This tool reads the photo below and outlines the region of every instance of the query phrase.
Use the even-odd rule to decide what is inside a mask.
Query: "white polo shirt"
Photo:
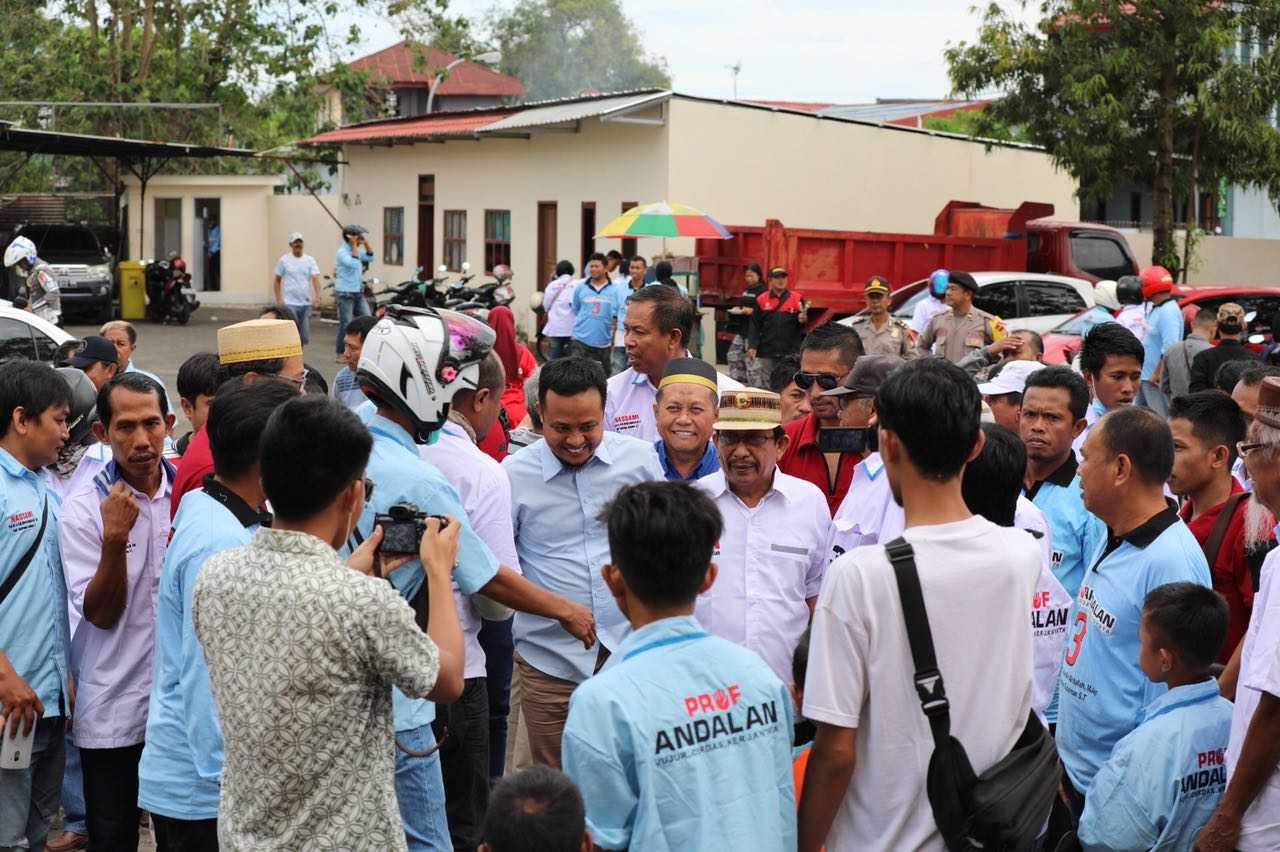
[[[880,455],[874,452],[856,466],[849,489],[832,519],[830,540],[828,544],[828,558],[833,559],[859,546],[889,542],[901,535],[905,522],[902,507],[894,500]]]
[[[447,421],[434,444],[417,446],[421,458],[437,468],[455,489],[474,532],[490,549],[500,564],[520,573],[520,566],[515,547],[511,508],[511,491],[509,479],[499,463],[480,450],[460,426]],[[464,639],[464,678],[486,677],[486,657],[477,637],[483,622],[469,600],[454,581],[452,589]]]
[[[825,497],[815,485],[775,470],[773,487],[754,508],[749,508],[729,489],[722,470],[693,483],[716,503],[724,522],[724,530],[711,558],[720,571],[711,588],[698,597],[694,615],[707,631],[756,652],[786,684],[791,682],[793,652],[809,621],[808,599],[817,597],[826,568],[829,524]]]
[[[1049,522],[1043,511],[1024,495],[1020,494],[1015,511],[1014,527],[1039,533],[1038,541],[1042,557],[1041,570],[1032,599],[1031,620],[1034,645],[1034,688],[1032,706],[1044,721],[1046,709],[1052,704],[1062,660],[1062,648],[1067,632],[1067,620],[1073,599],[1053,573],[1052,538]]]
[[[817,605],[812,630],[803,711],[807,719],[856,730],[857,764],[825,843],[827,850],[945,850],[926,793],[926,772],[935,746],[913,682],[913,664],[894,571],[881,545],[847,552],[829,566]],[[1026,725],[1032,697],[1032,636],[1027,627],[1027,611],[1043,561],[1039,546],[1023,531],[1001,527],[977,516],[953,523],[908,528],[903,535],[913,547],[937,659],[950,703],[951,734],[963,743],[975,771],[979,775],[1008,754]]]
[[[630,367],[609,379],[605,409],[605,429],[652,443],[659,439],[654,412],[657,389],[646,374],[637,372]],[[741,389],[744,385],[718,371],[716,375],[718,392]],[[691,357],[687,351],[681,357]]]
[[[73,632],[70,659],[77,695],[73,740],[80,748],[116,748],[144,742],[156,636],[156,603],[170,526],[170,500],[174,467],[164,458],[162,482],[154,497],[129,488],[140,511],[126,543],[127,598],[124,609],[114,627],[104,630],[84,618],[84,600],[87,587],[96,574],[102,549],[103,527],[100,505],[119,478],[114,461],[66,497],[58,518],[58,539],[71,607],[78,621]]]

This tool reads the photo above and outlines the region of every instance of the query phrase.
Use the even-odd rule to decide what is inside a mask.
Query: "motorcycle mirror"
[[[464,273],[468,272],[471,268],[469,262],[464,261],[461,267],[461,271]]]

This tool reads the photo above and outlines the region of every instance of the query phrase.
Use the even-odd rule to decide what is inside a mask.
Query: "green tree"
[[[1269,123],[1280,97],[1280,52],[1257,47],[1275,45],[1280,28],[1280,4],[1270,0],[1225,3],[1206,0],[1155,0],[1135,4],[1126,0],[1041,0],[1037,26],[1024,25],[1017,14],[994,2],[985,9],[977,40],[948,48],[947,57],[955,91],[969,97],[996,91],[1000,98],[976,117],[978,136],[1000,126],[1019,127],[1079,182],[1083,201],[1103,200],[1127,180],[1149,190],[1153,199],[1153,261],[1176,271],[1180,265],[1173,236],[1175,202],[1194,197],[1194,187],[1227,183],[1264,188],[1274,200],[1280,200],[1280,133]],[[1251,60],[1241,61],[1236,49],[1238,40],[1253,46]]]
[[[573,96],[585,90],[615,91],[634,88],[671,86],[664,58],[647,55],[639,32],[623,13],[618,0],[520,0],[508,12],[492,14],[487,23],[490,43],[502,52],[501,71],[523,81],[528,101]]]

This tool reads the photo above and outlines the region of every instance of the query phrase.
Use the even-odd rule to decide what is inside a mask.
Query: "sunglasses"
[[[816,382],[822,390],[833,390],[841,383],[843,377],[824,373],[814,373],[796,372],[793,377],[793,381],[799,388],[807,390]]]

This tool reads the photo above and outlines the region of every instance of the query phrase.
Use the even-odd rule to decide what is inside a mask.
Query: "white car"
[[[13,308],[8,301],[0,300],[0,360],[14,357],[51,363],[59,345],[76,338],[49,322],[27,311]]]
[[[1082,279],[1051,274],[1020,272],[971,272],[980,289],[973,300],[974,307],[999,317],[1009,330],[1026,329],[1043,334],[1082,311],[1095,306],[1093,285]],[[892,295],[893,315],[909,322],[918,303],[928,296],[926,279],[896,289]]]

